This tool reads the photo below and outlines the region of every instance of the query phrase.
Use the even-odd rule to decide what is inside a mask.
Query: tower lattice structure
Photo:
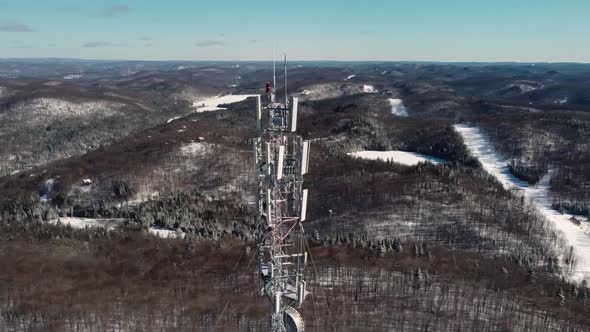
[[[294,308],[301,306],[307,294],[304,272],[307,258],[303,226],[306,216],[308,191],[303,188],[303,175],[307,173],[309,160],[310,144],[296,134],[298,102],[297,98],[292,98],[290,103],[286,97],[284,103],[276,103],[273,92],[267,107],[263,108],[261,97],[257,96],[257,128],[260,136],[254,139],[255,172],[257,181],[257,223],[261,233],[257,248],[258,265],[260,276],[259,290],[261,295],[267,295],[272,304],[271,323],[271,331],[303,331],[304,327],[303,319]]]

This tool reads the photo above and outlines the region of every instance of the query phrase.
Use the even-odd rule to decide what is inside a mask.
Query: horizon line
[[[535,64],[571,64],[588,65],[590,62],[570,61],[533,61],[511,60],[485,61],[461,60],[453,60],[449,61],[443,60],[334,60],[326,59],[310,60],[293,59],[288,62],[298,62],[302,63],[309,62],[355,63],[419,63],[442,64],[524,64],[528,65]],[[151,60],[143,59],[125,59],[107,58],[103,59],[91,58],[61,57],[0,57],[0,61],[23,61],[56,60],[82,61],[101,62],[210,62],[257,63],[272,62],[272,59],[266,60],[242,60],[222,59],[216,60],[212,59],[192,60],[168,59]]]

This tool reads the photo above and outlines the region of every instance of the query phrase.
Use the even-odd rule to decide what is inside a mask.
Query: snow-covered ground
[[[392,114],[399,116],[406,117],[408,116],[408,112],[401,99],[397,99],[389,98],[388,100],[392,108]]]
[[[206,143],[194,142],[184,145],[182,145],[180,149],[181,154],[185,156],[197,155],[201,155],[205,153],[207,148]]]
[[[574,247],[574,252],[577,257],[577,264],[575,271],[571,273],[572,280],[590,279],[590,224],[587,219],[580,216],[574,216],[582,223],[578,226],[570,220],[574,217],[570,214],[563,214],[553,209],[549,197],[549,184],[551,173],[545,175],[535,187],[513,176],[508,167],[508,161],[495,151],[493,146],[478,128],[465,125],[455,125],[455,130],[462,136],[465,143],[473,155],[478,158],[485,170],[492,175],[507,189],[516,190],[517,195],[522,195],[537,207],[539,212],[559,230],[563,233],[565,239],[569,245]],[[569,248],[563,248],[565,252]]]
[[[346,94],[350,94],[348,90],[356,88],[358,94],[361,90],[361,86],[357,85],[350,87],[347,83],[342,88],[342,84],[330,83],[325,83],[321,84],[316,84],[304,87],[299,94],[301,100],[315,100],[339,97]]]
[[[344,83],[344,84],[334,82],[330,83],[315,84],[303,87],[299,92],[300,100],[317,100],[333,98],[337,98],[343,96],[352,95],[362,93],[375,93],[379,91],[372,85],[367,85]]]
[[[543,87],[541,85],[540,87],[523,84],[521,84],[516,86],[523,92],[521,93],[526,93],[537,90]]]
[[[248,98],[258,96],[256,95],[233,95],[229,94],[231,95],[219,96],[203,100],[198,100],[193,102],[193,106],[198,113],[203,112],[209,111],[224,110],[225,108],[218,106],[224,104],[229,104],[239,102],[244,100]]]
[[[62,81],[54,80],[50,80],[52,81],[48,81],[44,83],[43,84],[43,85],[48,86],[59,86],[63,84],[63,82]]]
[[[518,81],[517,83],[511,84],[506,86],[506,89],[517,88],[519,89],[520,93],[525,94],[536,90],[543,89],[544,85],[537,82],[531,81]]]
[[[161,238],[184,238],[184,233],[177,232],[172,230],[162,229],[151,227],[149,230],[150,233],[157,236]]]
[[[106,228],[108,230],[113,230],[118,224],[122,223],[125,219],[93,219],[87,218],[65,217],[60,218],[49,221],[50,224],[56,224],[59,222],[65,225],[70,225],[72,228],[77,229],[91,228],[100,227]]]
[[[411,166],[416,165],[421,162],[430,162],[436,164],[444,163],[445,161],[441,159],[430,156],[412,152],[398,151],[358,151],[360,152],[349,153],[349,155],[359,158],[373,160],[378,160],[389,161],[401,164]]]
[[[126,219],[117,218],[109,219],[93,219],[87,218],[65,217],[60,218],[49,221],[50,224],[57,224],[58,222],[65,225],[69,225],[73,228],[76,229],[93,228],[100,227],[104,228],[108,230],[114,230],[116,226],[124,222]],[[162,238],[183,238],[185,234],[170,230],[162,229],[154,227],[150,227],[149,232],[152,234]]]
[[[78,79],[83,77],[83,75],[79,74],[69,74],[71,75],[67,75],[62,78],[66,80],[71,80]]]
[[[355,77],[357,75],[351,74],[353,75],[349,75],[345,80],[346,81],[351,79]]]
[[[118,103],[103,101],[90,101],[78,103],[66,100],[54,98],[39,98],[16,104],[12,109],[10,116],[13,121],[19,121],[24,123],[37,124],[46,124],[50,121],[57,119],[62,119],[66,117],[84,117],[92,115],[107,117],[115,115],[125,105]],[[2,116],[0,113],[0,121]]]

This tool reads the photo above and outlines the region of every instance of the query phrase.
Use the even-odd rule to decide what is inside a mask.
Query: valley
[[[312,259],[306,271],[311,293],[301,311],[309,331],[342,330],[485,330],[586,331],[590,325],[586,313],[590,307],[590,226],[588,210],[590,206],[590,90],[585,88],[590,66],[579,64],[493,64],[374,62],[289,62],[289,94],[300,97],[298,131],[311,144],[310,171],[303,180],[310,193],[305,232]],[[256,94],[267,100],[263,86],[273,74],[269,62],[102,62],[68,61],[58,64],[0,61],[0,265],[14,267],[0,271],[0,330],[15,331],[144,330],[267,330],[267,300],[256,293],[255,243],[260,231],[256,226],[252,140],[256,135]],[[279,85],[277,99],[285,98]]]

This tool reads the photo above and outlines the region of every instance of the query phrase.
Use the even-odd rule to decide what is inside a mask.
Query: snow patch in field
[[[201,155],[205,153],[206,151],[206,147],[204,143],[194,142],[189,144],[181,146],[180,150],[182,154],[182,155],[186,156],[197,155]]]
[[[500,91],[505,92],[516,91],[521,94],[526,94],[537,90],[542,89],[545,87],[542,83],[534,81],[526,80],[519,80],[509,84],[505,85],[503,89]]]
[[[227,108],[219,107],[219,105],[228,104],[240,102],[248,98],[258,96],[256,95],[233,95],[229,94],[231,95],[219,96],[204,100],[193,101],[193,108],[195,108],[197,113],[210,111],[223,110]]]
[[[120,73],[121,76],[127,77],[135,75],[137,72],[138,71],[128,70],[127,71],[121,72]]]
[[[551,172],[545,175],[536,186],[532,186],[514,176],[508,168],[508,161],[495,151],[494,147],[481,132],[478,128],[465,125],[455,125],[455,129],[462,137],[471,153],[478,158],[485,170],[496,178],[506,189],[515,190],[526,198],[529,202],[533,203],[541,215],[551,222],[564,236],[569,245],[573,246],[577,261],[576,271],[572,272],[570,276],[572,280],[590,279],[590,225],[588,220],[581,216],[574,216],[577,220],[581,221],[581,225],[574,224],[571,220],[573,215],[565,213],[563,214],[553,209],[549,197],[549,192]]]
[[[79,74],[69,74],[71,75],[67,75],[62,78],[65,80],[72,80],[79,79],[83,77],[83,75]]]
[[[445,161],[441,159],[430,156],[412,152],[398,151],[361,151],[347,154],[355,157],[364,159],[375,160],[389,161],[397,163],[404,165],[412,166],[416,165],[421,162],[429,162],[435,164],[445,163]]]
[[[157,236],[161,238],[184,238],[184,233],[179,232],[172,230],[163,229],[152,227],[149,230],[150,233]]]
[[[119,224],[127,219],[119,219],[115,218],[109,219],[95,219],[85,218],[67,217],[63,217],[53,220],[49,221],[50,224],[58,224],[58,222],[65,225],[68,225],[75,229],[94,228],[100,227],[104,228],[108,230],[112,230]]]
[[[355,77],[357,75],[353,74],[351,75],[350,75],[344,80],[347,81]]]
[[[48,86],[58,86],[62,85],[62,82],[60,81],[50,81],[43,83],[43,85]]]
[[[363,85],[363,92],[368,93],[374,93],[378,92],[373,85]]]
[[[544,86],[535,82],[520,82],[522,83],[512,84],[507,86],[508,89],[511,88],[515,87],[519,89],[520,93],[524,94],[544,88]]]
[[[176,116],[176,117],[171,118],[166,122],[169,123],[170,123],[176,120],[181,118],[180,116]]]
[[[408,112],[401,99],[397,99],[389,98],[388,100],[392,108],[392,114],[399,116],[406,117],[408,116]]]
[[[105,218],[99,219],[68,217],[63,217],[49,221],[49,223],[55,225],[59,223],[70,226],[75,229],[96,228],[104,228],[109,231],[114,230],[116,226],[124,222],[127,219],[121,218],[113,218],[109,219]],[[148,231],[152,234],[162,238],[184,238],[184,233],[155,227],[150,227]]]
[[[537,90],[541,88],[542,88],[542,86],[540,87],[523,84],[519,84],[518,87],[522,92],[522,93],[526,93]]]
[[[554,104],[562,105],[567,103],[569,100],[569,98],[568,97],[564,97],[560,99],[554,101]]]

